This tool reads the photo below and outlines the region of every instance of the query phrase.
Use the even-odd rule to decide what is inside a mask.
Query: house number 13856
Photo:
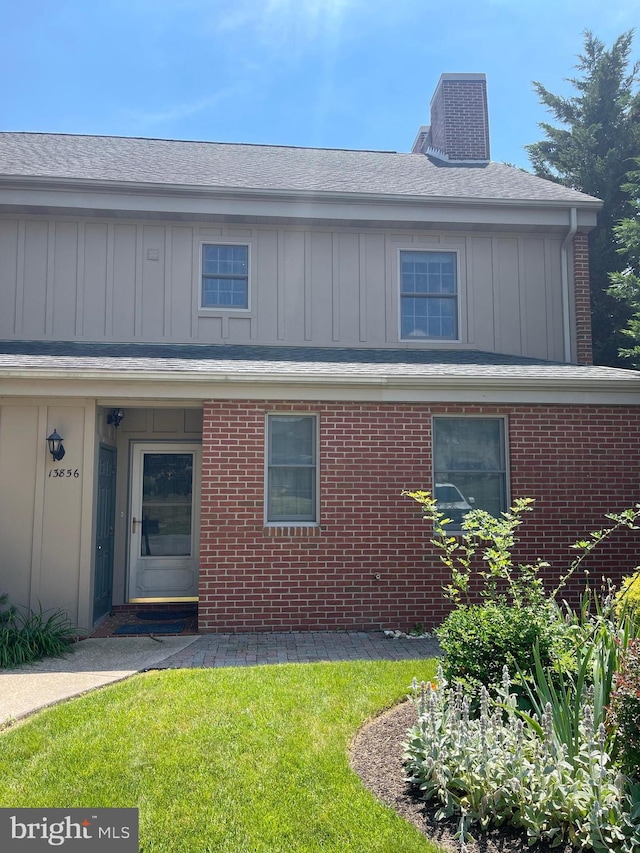
[[[48,476],[55,478],[80,478],[79,469],[65,469],[55,468],[50,470]]]

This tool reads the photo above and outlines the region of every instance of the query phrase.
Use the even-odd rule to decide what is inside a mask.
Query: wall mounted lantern
[[[124,410],[121,408],[113,408],[108,413],[106,422],[109,425],[113,424],[117,430],[124,417]]]
[[[59,461],[65,456],[65,450],[62,437],[58,434],[55,429],[47,438],[48,448],[54,461]]]

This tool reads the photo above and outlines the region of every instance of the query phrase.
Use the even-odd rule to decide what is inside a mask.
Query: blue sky
[[[570,93],[569,77],[583,44],[582,31],[589,28],[608,45],[623,32],[640,22],[640,0],[456,0],[450,3],[439,0],[100,0],[0,0],[0,74],[4,83],[0,104],[0,130],[16,130],[123,135],[292,145],[408,151],[419,126],[429,122],[429,99],[442,72],[486,72],[488,80],[492,159],[528,166],[524,145],[542,138],[537,123],[548,117],[532,89],[531,80],[538,80],[555,93]],[[640,32],[634,46],[634,56],[640,59]]]

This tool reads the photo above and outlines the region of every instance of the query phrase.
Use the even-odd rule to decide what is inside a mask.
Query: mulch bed
[[[415,707],[407,701],[387,711],[367,723],[356,735],[350,749],[350,763],[365,785],[378,799],[414,825],[424,834],[447,850],[457,853],[462,849],[454,836],[458,828],[458,820],[436,821],[435,816],[438,806],[425,802],[415,795],[405,781],[405,773],[402,761],[403,746],[409,729],[417,720]],[[524,834],[507,828],[490,830],[485,833],[475,827],[471,830],[476,840],[467,844],[468,853],[524,853],[530,851],[542,853],[552,849],[546,845],[528,846]],[[553,848],[554,853],[572,853],[571,845]]]

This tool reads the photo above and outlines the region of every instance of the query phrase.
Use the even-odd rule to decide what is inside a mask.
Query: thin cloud
[[[201,98],[196,100],[167,106],[166,108],[156,111],[146,111],[130,110],[125,112],[123,118],[137,132],[142,132],[178,121],[205,112],[214,106],[218,106],[221,102],[237,95],[239,87],[230,87],[230,88],[218,91],[213,95]]]
[[[269,0],[262,4],[256,4],[254,0],[235,0],[234,4],[210,19],[210,26],[219,33],[232,32],[251,29],[263,44],[273,47],[279,47],[286,43],[294,47],[302,41],[306,42],[334,32],[340,25],[345,15],[360,4],[360,0]]]

